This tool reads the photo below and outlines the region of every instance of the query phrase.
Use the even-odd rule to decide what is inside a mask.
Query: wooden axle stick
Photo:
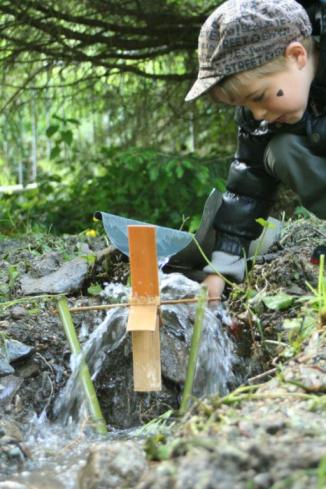
[[[129,302],[123,302],[125,303],[106,304],[95,306],[84,306],[69,308],[70,312],[75,313],[86,311],[101,310],[108,310],[113,308],[122,307],[130,307],[132,304]],[[182,299],[177,299],[165,300],[161,301],[159,305],[166,305],[181,304],[194,303],[198,302],[198,298],[186,298]],[[207,299],[208,302],[217,301],[221,300],[221,296],[218,296]]]

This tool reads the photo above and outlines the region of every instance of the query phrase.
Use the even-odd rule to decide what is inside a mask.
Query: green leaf
[[[53,115],[53,118],[65,124],[69,123],[77,125],[79,124],[79,122],[78,120],[73,118],[69,118],[61,117],[57,115]]]
[[[180,439],[177,438],[168,443],[166,438],[163,433],[159,433],[146,439],[145,446],[145,451],[148,459],[158,461],[168,460],[171,456],[176,446],[180,443]]]
[[[201,216],[198,215],[191,218],[188,231],[191,233],[193,233],[197,231],[200,225],[201,220]]]
[[[103,290],[100,284],[97,283],[95,284],[92,283],[88,288],[87,290],[88,294],[92,296],[96,296],[100,294],[102,291]]]
[[[50,138],[58,131],[59,127],[59,126],[54,124],[52,125],[51,125],[47,128],[46,133],[47,137]]]
[[[66,118],[65,120],[66,122],[74,125],[78,125],[80,124],[79,120],[78,120],[74,118]]]
[[[55,145],[51,150],[50,157],[50,159],[56,159],[60,154],[60,147],[59,145]]]
[[[91,253],[87,255],[82,255],[81,258],[85,259],[85,260],[90,267],[92,267],[94,266],[96,261],[96,255]]]
[[[294,215],[298,217],[302,217],[306,219],[309,219],[311,216],[310,212],[305,208],[301,206],[297,206],[294,212]]]
[[[283,292],[280,292],[280,293],[273,296],[266,296],[262,298],[263,302],[267,308],[274,310],[283,310],[287,309],[292,306],[295,300],[295,297],[287,294]]]
[[[263,218],[257,218],[256,221],[259,224],[264,228],[268,228],[272,229],[275,228],[275,224],[271,222],[266,220]]]
[[[72,131],[68,129],[68,130],[61,131],[60,136],[61,134],[61,138],[67,145],[71,145],[71,144],[73,140],[73,135]]]
[[[9,288],[11,289],[14,287],[16,280],[19,275],[19,273],[16,266],[14,265],[10,265],[8,268],[9,284]]]

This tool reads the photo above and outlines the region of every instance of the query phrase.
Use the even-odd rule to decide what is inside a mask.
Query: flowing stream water
[[[85,359],[89,367],[94,382],[103,372],[109,359],[118,352],[119,359],[127,349],[126,327],[128,309],[122,307],[109,310],[104,321],[89,335],[79,356],[71,355],[71,376],[56,400],[54,408],[55,421],[49,422],[45,411],[39,417],[33,416],[30,425],[29,435],[25,442],[32,456],[24,471],[17,480],[29,487],[43,487],[39,480],[47,481],[45,487],[49,489],[53,487],[60,488],[59,480],[66,489],[75,488],[76,473],[85,462],[87,450],[90,444],[99,440],[112,440],[117,437],[132,438],[136,433],[135,429],[115,430],[113,426],[105,437],[94,434],[88,424],[89,418],[78,373],[81,360]],[[238,360],[234,352],[234,345],[226,331],[230,320],[226,311],[220,306],[206,308],[193,392],[197,397],[209,394],[225,395],[230,387],[240,383],[241,379],[236,378],[234,368]],[[163,382],[175,386],[179,385],[179,396],[176,402],[180,402],[180,395],[185,378],[187,356],[189,351],[196,308],[196,304],[161,305],[162,324],[161,329],[161,357]],[[160,279],[162,300],[197,296],[200,289],[199,285],[179,274],[164,275],[162,272]],[[108,302],[112,301],[119,302],[129,300],[130,289],[119,284],[108,284],[103,294]],[[124,417],[128,418],[128,411],[124,404],[119,403],[119,391],[115,392],[114,380],[110,382],[111,410],[120,408]],[[161,400],[160,393],[142,394],[143,398],[156,399],[156,405],[160,405]],[[124,390],[129,389],[126,379],[121,379],[125,384]],[[88,335],[84,328],[80,334]],[[131,398],[136,404],[139,398]],[[166,402],[166,394],[161,402]],[[131,408],[131,415],[135,408]]]

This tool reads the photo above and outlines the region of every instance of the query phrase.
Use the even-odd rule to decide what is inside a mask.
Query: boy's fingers
[[[211,274],[206,277],[202,283],[206,285],[208,290],[208,298],[219,297],[221,297],[224,290],[225,283],[223,279],[217,275],[215,274]]]

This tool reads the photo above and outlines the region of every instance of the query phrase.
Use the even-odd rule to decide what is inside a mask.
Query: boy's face
[[[309,63],[300,64],[296,58],[288,58],[284,69],[263,78],[257,78],[248,83],[243,83],[236,99],[231,102],[223,99],[217,87],[212,90],[217,92],[212,94],[213,98],[217,98],[221,101],[233,105],[238,105],[247,107],[252,113],[255,119],[267,121],[271,123],[284,123],[293,124],[299,121],[302,117],[307,106],[311,82],[313,78],[312,69],[309,68]]]

